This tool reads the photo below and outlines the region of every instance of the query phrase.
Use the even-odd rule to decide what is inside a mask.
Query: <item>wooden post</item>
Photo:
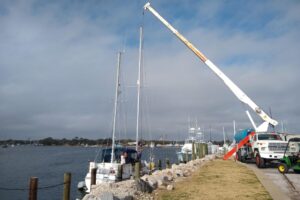
[[[63,196],[63,200],[70,200],[70,193],[71,177],[71,173],[65,173],[64,176],[64,189]]]
[[[208,144],[205,144],[205,150],[207,156],[208,154]]]
[[[193,141],[192,146],[192,160],[195,160],[196,159],[195,152],[195,143]]]
[[[138,180],[140,177],[140,162],[136,162],[135,165],[135,180]]]
[[[206,149],[205,144],[202,144],[202,147],[203,157],[205,157],[205,153]]]
[[[91,189],[93,184],[94,186],[96,183],[96,176],[97,168],[92,168],[91,171],[91,187],[90,187]]]
[[[29,191],[29,200],[37,200],[37,196],[38,182],[38,178],[36,177],[32,177],[30,178]]]
[[[120,181],[122,181],[123,167],[123,165],[119,165],[118,168],[118,173],[117,171],[118,177],[116,178]]]
[[[158,170],[161,170],[162,169],[162,165],[161,160],[158,160]]]
[[[200,143],[199,148],[200,154],[200,158],[203,158],[204,157],[203,150],[203,145],[204,144]]]
[[[169,169],[171,168],[170,161],[169,159],[166,159],[166,168]]]
[[[201,143],[197,143],[197,153],[199,160],[201,157],[200,144]]]
[[[186,164],[189,160],[188,152],[186,152],[185,155],[185,162]]]

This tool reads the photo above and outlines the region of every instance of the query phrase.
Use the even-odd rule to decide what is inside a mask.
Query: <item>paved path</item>
[[[264,186],[274,200],[300,200],[300,174],[295,174],[292,172],[286,175],[290,182],[290,184],[287,180],[283,175],[278,172],[277,168],[273,167],[269,167],[261,169],[258,169],[255,164],[243,164],[246,166],[252,170],[253,170],[256,175],[260,181]]]

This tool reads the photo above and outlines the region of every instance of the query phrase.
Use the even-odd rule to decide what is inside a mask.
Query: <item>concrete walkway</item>
[[[259,180],[263,185],[270,195],[274,200],[300,200],[300,175],[291,173],[292,174],[286,174],[291,183],[293,184],[294,188],[293,188],[283,175],[278,172],[277,168],[268,168],[258,169],[255,164],[248,164],[240,163],[246,166],[254,172]]]

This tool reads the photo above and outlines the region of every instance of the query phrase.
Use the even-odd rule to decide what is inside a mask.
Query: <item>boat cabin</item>
[[[121,161],[121,155],[123,155],[126,153],[127,155],[125,159],[127,164],[128,163],[134,164],[138,159],[137,155],[137,151],[134,149],[132,149],[124,147],[116,147],[114,150],[115,159],[117,163],[120,163]],[[100,161],[103,162],[111,162],[111,156],[112,148],[106,148],[102,150],[100,157]]]

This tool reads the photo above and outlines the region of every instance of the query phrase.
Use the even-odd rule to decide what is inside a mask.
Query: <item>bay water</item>
[[[70,172],[72,176],[71,181],[71,199],[73,200],[82,198],[82,194],[76,190],[78,182],[83,181],[88,169],[88,164],[90,161],[94,161],[96,155],[99,150],[99,147],[78,147],[56,146],[14,146],[16,147],[0,148],[0,200],[21,200],[28,199],[28,195],[29,181],[30,177],[38,177],[38,184],[39,188],[55,185],[63,183],[63,177],[65,172]],[[171,163],[177,163],[177,158],[176,153],[180,149],[173,147],[156,147],[152,150],[156,163],[160,158],[164,168],[166,159],[169,159]],[[63,193],[63,185],[52,187],[38,190],[38,200],[58,200],[62,199]],[[143,148],[142,159],[149,161],[150,148]]]

